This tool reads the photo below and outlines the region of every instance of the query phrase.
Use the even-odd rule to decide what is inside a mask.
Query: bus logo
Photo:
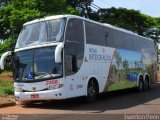
[[[47,82],[46,80],[46,85],[54,85],[58,84],[58,80],[48,80]]]

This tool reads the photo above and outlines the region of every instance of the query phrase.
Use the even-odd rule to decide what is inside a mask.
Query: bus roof
[[[90,22],[101,25],[106,27],[120,31],[126,33],[136,36],[146,39],[153,41],[153,39],[141,36],[134,32],[121,28],[114,26],[110,24],[97,22],[86,18],[74,15],[67,14],[69,15],[65,14],[67,15],[58,15],[46,17],[38,19],[25,23],[24,24],[23,26],[30,25],[28,24],[33,24],[39,22],[48,20],[57,19],[64,18],[64,17],[69,19],[72,18],[76,18],[84,20]]]

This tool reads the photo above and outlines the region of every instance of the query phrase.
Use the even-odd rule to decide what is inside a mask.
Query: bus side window
[[[78,19],[70,19],[67,26],[66,35],[66,42],[82,43],[84,43],[84,36],[83,25],[83,21]]]
[[[85,21],[86,36],[86,43],[89,44],[93,44],[97,45],[106,46],[108,41],[107,42],[108,33],[102,25],[95,24],[87,21]]]

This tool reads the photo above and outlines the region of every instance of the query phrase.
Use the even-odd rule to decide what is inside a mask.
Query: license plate
[[[39,98],[39,94],[32,94],[31,97],[32,99]]]

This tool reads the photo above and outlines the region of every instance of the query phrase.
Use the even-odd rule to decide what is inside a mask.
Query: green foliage
[[[35,0],[36,4],[36,8],[38,8],[38,9],[42,14],[44,11],[44,15],[48,15],[59,14],[64,14],[66,10],[67,6],[65,1],[63,0],[50,0],[48,3],[48,0]]]
[[[0,95],[4,96],[5,95],[13,95],[14,92],[13,81],[7,80],[0,80]]]
[[[9,51],[13,51],[15,46],[16,40],[14,40],[10,38],[4,41],[5,42],[0,43],[0,56],[5,52]]]
[[[10,37],[16,40],[21,29],[23,24],[28,21],[30,21],[34,19],[41,18],[47,16],[61,14],[74,14],[78,15],[79,13],[77,10],[69,6],[67,6],[67,4],[65,0],[50,0],[48,3],[48,0],[16,0],[9,2],[11,4],[3,5],[4,6],[0,8],[0,39],[7,39]],[[0,3],[2,4],[1,1]]]
[[[6,5],[10,4],[11,0],[1,0],[0,3],[0,8],[6,6]]]
[[[66,0],[67,5],[75,9],[75,10],[79,10],[78,11],[80,15],[80,16],[87,17],[87,19],[92,11],[91,7],[90,7],[92,2],[94,1],[92,0]]]
[[[5,52],[10,51],[14,51],[15,46],[16,42],[16,40],[9,38],[10,39],[6,39],[4,42],[0,42],[0,56]],[[11,57],[7,57],[7,59],[6,59],[8,63],[6,64],[6,68],[4,69],[8,70],[11,70],[11,66],[10,61],[11,61]],[[0,74],[2,71],[3,70],[0,70]]]
[[[0,72],[0,76],[12,76],[12,72],[7,70],[3,71],[1,74]]]
[[[11,31],[12,32],[10,28],[10,24],[9,17],[11,13],[12,7],[10,6],[7,6],[0,8],[0,29],[1,27],[0,32],[0,39],[7,39],[10,35]]]
[[[1,29],[0,34],[1,34],[3,39],[5,39],[9,37],[11,37],[15,39],[17,38],[23,24],[24,23],[28,21],[32,20],[36,18],[39,18],[41,16],[40,12],[35,9],[31,9],[24,3],[27,1],[18,0],[14,0],[16,1],[13,1],[8,5],[1,8],[0,9],[0,26],[2,27],[2,31]]]
[[[12,34],[14,34],[17,39],[17,37],[20,31],[23,24],[28,21],[32,20],[36,18],[39,18],[41,16],[40,12],[39,12],[35,10],[24,9],[22,10],[14,10],[13,9],[12,14],[13,15],[9,16],[10,23],[10,27],[12,30]]]
[[[48,0],[12,0],[14,1],[8,0],[4,0],[0,1],[0,29],[0,39],[2,39],[6,42],[2,43],[0,43],[0,56],[3,53],[7,51],[13,51],[18,35],[19,34],[23,24],[26,22],[36,19],[41,18],[47,16],[59,14],[71,14],[80,15],[80,12],[76,9],[68,2],[64,0],[50,0],[48,3]],[[83,4],[83,2],[87,3],[88,2],[84,1],[81,0],[81,2],[75,5]]]
[[[1,87],[0,90],[0,95],[4,96],[7,95],[13,95],[14,89],[14,87]]]
[[[79,11],[78,11],[73,8],[69,6],[68,8],[67,6],[67,11],[66,12],[67,14],[80,15]]]
[[[160,16],[159,18],[155,18],[155,20],[157,24],[156,25],[156,29],[157,27],[160,31]]]
[[[89,18],[96,21],[104,23],[107,23],[130,30],[139,34],[139,35],[143,35],[144,31],[145,31],[153,26],[154,26],[159,29],[160,29],[160,18],[153,18],[149,16],[140,13],[140,11],[134,10],[128,10],[124,8],[114,8],[114,7],[106,9],[99,9],[98,11],[94,11],[91,9],[91,5],[93,1],[94,0],[49,0],[51,1],[45,0],[12,0],[14,1],[8,0],[1,0],[0,3],[0,39],[4,40],[9,38],[16,39],[17,39],[19,33],[22,27],[22,26],[25,22],[40,18],[47,16],[61,14],[71,14],[78,15]],[[8,49],[2,47],[1,43],[0,46],[0,54]],[[149,37],[150,35],[151,34],[147,35]]]
[[[98,16],[99,14],[99,19],[96,19],[99,21],[104,23],[108,23],[122,28],[130,30],[139,34],[139,35],[143,35],[143,33],[146,28],[150,28],[152,26],[156,25],[156,24],[155,20],[151,17],[140,13],[140,11],[134,10],[128,10],[124,8],[119,8],[117,9],[113,7],[112,8],[104,9],[99,9],[97,12]]]

